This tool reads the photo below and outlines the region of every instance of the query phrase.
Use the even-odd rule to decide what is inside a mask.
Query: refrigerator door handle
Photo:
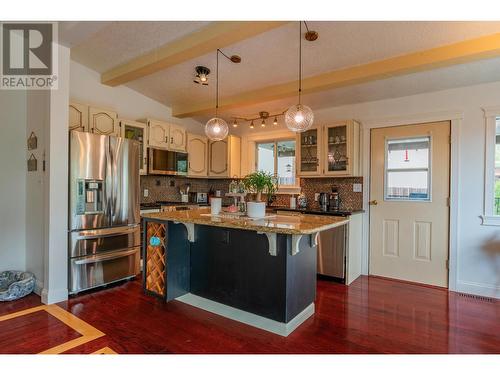
[[[78,265],[101,262],[101,261],[108,260],[116,259],[128,256],[138,252],[139,251],[138,247],[133,249],[119,252],[120,253],[107,254],[85,258],[80,260],[76,260],[73,262],[77,265]]]
[[[124,228],[123,227],[119,228],[112,228],[92,230],[81,231],[75,239],[78,240],[84,240],[100,238],[105,237],[109,237],[123,235],[127,234],[132,233],[138,230],[139,225],[136,225]]]

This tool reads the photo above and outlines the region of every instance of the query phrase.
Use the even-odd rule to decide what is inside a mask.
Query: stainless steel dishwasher
[[[346,247],[347,249],[347,225],[343,225],[319,233],[318,247],[317,270],[317,274],[333,277],[340,279],[345,279]]]
[[[326,276],[338,279],[343,282],[345,281],[346,273],[346,250],[348,247],[348,224],[327,230],[319,233],[318,244],[317,250],[318,254],[317,261],[317,274]],[[277,214],[280,215],[296,216],[301,214],[301,212],[293,211],[277,210]]]

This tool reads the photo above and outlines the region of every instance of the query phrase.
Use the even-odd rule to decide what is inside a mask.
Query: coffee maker
[[[340,209],[341,200],[339,195],[337,187],[332,187],[332,191],[329,197],[329,207],[330,211],[339,211]]]
[[[320,209],[325,212],[329,210],[329,203],[330,205],[329,198],[329,194],[327,193],[320,193],[319,196],[319,201]]]

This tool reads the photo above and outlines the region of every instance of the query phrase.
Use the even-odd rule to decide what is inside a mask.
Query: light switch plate
[[[148,189],[144,189],[143,193],[144,197],[148,197],[149,195],[149,190]]]
[[[317,202],[319,198],[320,193],[319,195],[319,193],[315,193],[314,198],[315,201]]]
[[[354,183],[353,186],[353,192],[362,192],[362,184],[360,183]]]

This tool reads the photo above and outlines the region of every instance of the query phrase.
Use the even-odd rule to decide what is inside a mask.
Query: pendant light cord
[[[302,21],[299,21],[299,106],[301,103],[302,81]]]
[[[218,115],[219,99],[219,77],[218,79],[219,71],[219,52],[223,53],[218,49],[217,48],[216,63],[216,110],[215,117],[219,116]]]

